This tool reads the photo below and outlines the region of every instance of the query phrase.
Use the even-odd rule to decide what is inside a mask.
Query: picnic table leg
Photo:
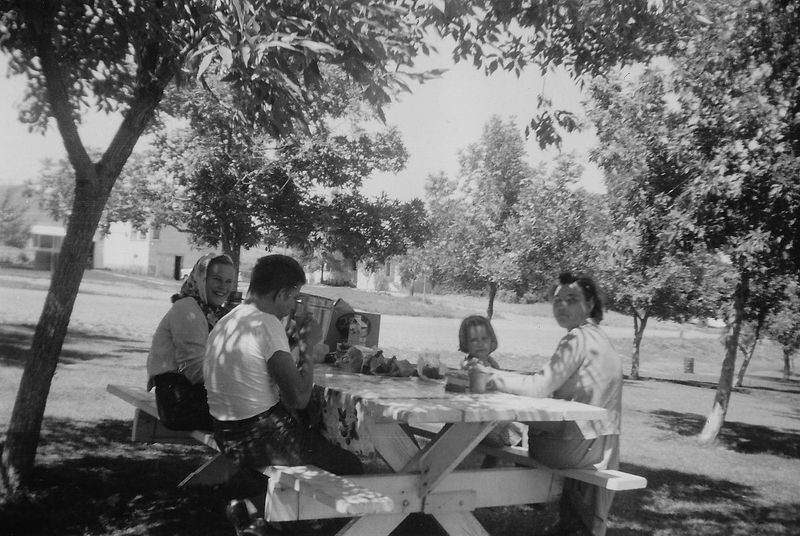
[[[403,429],[401,425],[395,423],[381,424],[370,422],[364,422],[365,430],[374,446],[376,451],[394,472],[400,472],[420,451],[420,447],[409,433]]]
[[[389,515],[371,515],[354,518],[335,534],[337,536],[376,536],[389,535],[405,518],[408,514],[391,514]]]
[[[490,536],[473,514],[468,513],[450,513],[432,514],[436,520],[448,534],[455,534],[469,536]]]
[[[419,495],[424,497],[433,491],[445,477],[451,473],[461,462],[495,426],[496,422],[471,422],[446,425],[428,446],[404,468],[402,472],[418,472],[422,474],[419,484]],[[457,455],[453,456],[454,451]]]
[[[424,474],[420,479],[418,492],[424,499],[451,472],[494,427],[494,422],[486,423],[463,423],[445,426],[439,434],[425,449],[421,449],[410,435],[401,425],[393,423],[385,424],[365,423],[370,438],[379,454],[395,472],[420,472]],[[448,534],[463,534],[467,536],[490,536],[471,512],[432,513],[436,520]],[[364,535],[377,534],[373,530],[373,524],[377,519],[399,517],[396,524],[388,528],[390,532],[407,516],[403,514],[393,516],[367,516],[351,521],[337,536],[362,534],[359,532],[347,532],[351,525],[355,528],[359,528],[363,525],[370,528]],[[460,453],[453,458],[452,452]]]
[[[206,462],[196,470],[191,473],[179,483],[178,487],[191,486],[212,486],[222,484],[230,480],[240,469],[230,460],[222,454],[219,453]]]

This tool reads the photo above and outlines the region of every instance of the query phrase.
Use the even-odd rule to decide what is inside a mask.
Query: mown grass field
[[[145,384],[144,363],[151,333],[169,305],[169,295],[177,288],[176,282],[93,271],[87,272],[51,390],[37,461],[34,491],[25,503],[0,502],[0,535],[232,535],[222,510],[225,501],[236,489],[178,491],[175,484],[209,456],[205,448],[130,444],[131,407],[104,392],[107,383]],[[713,400],[722,351],[717,332],[664,323],[652,325],[652,337],[646,333],[642,351],[642,381],[625,381],[622,450],[622,469],[648,477],[648,489],[617,494],[609,535],[794,535],[800,531],[800,380],[777,380],[782,365],[777,348],[767,344],[757,352],[744,388],[733,393],[726,425],[716,445],[701,446],[695,440]],[[459,318],[486,308],[483,299],[455,296],[399,297],[336,288],[312,287],[309,292],[344,298],[357,308],[382,313],[381,346],[410,359],[419,351],[438,351],[446,361],[460,357],[454,347]],[[32,334],[47,288],[47,273],[0,269],[0,428],[6,428]],[[498,304],[496,322],[501,345],[498,356],[505,367],[529,370],[544,358],[558,334],[549,315],[549,304],[523,305]],[[476,514],[492,535],[535,536],[540,525],[553,517],[549,511],[530,507],[479,510]],[[610,313],[605,323],[621,353],[630,351],[630,321]],[[412,516],[398,530],[401,535],[440,534],[436,526],[425,517]],[[682,374],[682,359],[690,355],[696,358],[695,374]]]

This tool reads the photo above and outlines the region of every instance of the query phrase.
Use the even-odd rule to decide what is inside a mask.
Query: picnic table
[[[385,471],[360,475],[334,475],[314,466],[270,466],[261,469],[269,478],[265,508],[265,519],[275,522],[342,517],[352,518],[336,536],[346,536],[390,534],[410,513],[420,512],[433,516],[448,534],[488,535],[472,513],[477,508],[550,502],[560,495],[565,477],[618,491],[645,488],[645,478],[615,470],[575,469],[554,469],[542,466],[527,456],[527,450],[519,447],[494,448],[481,445],[481,441],[498,423],[600,419],[606,414],[604,409],[580,403],[548,398],[533,398],[495,392],[479,394],[447,392],[443,381],[358,374],[325,365],[315,366],[315,396],[322,401],[324,413],[334,418],[326,427],[327,437],[360,454],[377,454],[385,463]],[[108,385],[108,391],[136,407],[132,439],[147,442],[198,442],[218,451],[212,436],[203,431],[177,432],[165,429],[159,421],[153,394],[140,387]],[[216,485],[231,477],[238,469],[219,453],[185,478],[180,485]],[[474,450],[510,461],[509,466],[493,468],[459,468],[460,463]]]
[[[271,467],[264,470],[270,477],[265,516],[270,521],[355,516],[337,535],[389,535],[412,511],[430,514],[450,534],[488,535],[472,513],[477,508],[547,502],[560,493],[564,478],[576,478],[615,490],[645,488],[646,479],[618,471],[586,469],[556,470],[536,465],[523,449],[485,449],[490,453],[523,464],[497,468],[458,469],[460,463],[474,450],[481,448],[480,442],[498,423],[517,421],[554,421],[599,419],[605,415],[604,409],[580,403],[548,398],[533,398],[495,392],[476,394],[447,392],[444,383],[417,378],[400,378],[352,373],[328,366],[316,366],[315,387],[322,390],[323,402],[329,412],[354,419],[345,436],[357,437],[361,448],[368,442],[389,468],[386,472],[338,477],[314,467]],[[328,429],[328,433],[341,439],[342,434]],[[354,442],[339,442],[346,447]]]

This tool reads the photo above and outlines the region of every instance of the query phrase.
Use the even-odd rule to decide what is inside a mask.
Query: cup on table
[[[440,355],[437,353],[424,352],[419,355],[417,363],[417,371],[419,378],[440,379],[443,377],[443,372],[440,360]]]
[[[470,391],[474,393],[485,393],[487,389],[487,384],[491,376],[490,374],[479,370],[474,367],[469,370],[469,377]]]

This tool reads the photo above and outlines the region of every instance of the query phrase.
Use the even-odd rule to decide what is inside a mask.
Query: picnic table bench
[[[177,486],[211,486],[225,483],[240,469],[221,453],[211,433],[199,430],[189,431],[177,431],[166,428],[159,419],[154,393],[138,387],[108,384],[107,391],[135,407],[131,441],[149,443],[202,444],[217,452],[214,456],[182,480]],[[278,466],[269,466],[262,469],[273,484],[289,488],[330,508],[340,515],[354,516],[387,511],[394,507],[391,499],[371,490],[359,486],[351,481],[311,465],[294,467]]]
[[[606,413],[604,409],[563,400],[527,398],[503,393],[470,394],[445,392],[443,384],[420,381],[416,378],[394,378],[351,373],[320,365],[315,371],[315,389],[322,389],[329,409],[355,415],[356,436],[369,441],[390,470],[385,473],[337,476],[313,466],[271,466],[262,469],[269,478],[264,516],[269,521],[353,517],[337,536],[369,534],[390,534],[410,512],[431,514],[449,534],[488,535],[471,512],[476,508],[549,502],[561,494],[564,478],[572,478],[615,491],[646,488],[646,478],[614,470],[576,469],[555,470],[530,460],[525,449],[516,447],[494,448],[483,446],[480,442],[498,423],[516,421],[551,421],[597,419]],[[132,440],[151,442],[198,442],[218,451],[212,435],[201,431],[179,432],[168,430],[159,423],[154,395],[141,388],[108,385],[108,391],[136,407]],[[183,480],[180,485],[219,483],[237,469],[231,462],[219,454]],[[465,469],[458,467],[473,450],[514,462],[512,467]]]
[[[568,478],[585,482],[600,487],[614,491],[625,491],[646,488],[647,482],[646,478],[617,470],[585,468],[579,469],[559,469],[549,468],[541,463],[536,461],[530,457],[527,448],[512,446],[496,447],[480,444],[475,447],[475,451],[507,461],[514,464],[523,466],[544,468]],[[415,435],[430,439],[434,438],[441,431],[441,426],[429,426],[421,425],[411,428]]]

